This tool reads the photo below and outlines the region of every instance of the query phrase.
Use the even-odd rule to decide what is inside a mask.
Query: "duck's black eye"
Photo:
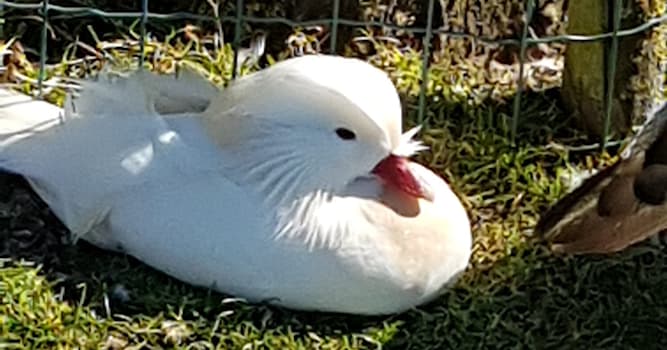
[[[352,140],[356,139],[356,134],[352,131],[346,128],[337,128],[335,131],[338,136],[339,137],[344,140]]]

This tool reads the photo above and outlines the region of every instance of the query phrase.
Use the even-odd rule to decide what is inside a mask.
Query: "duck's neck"
[[[263,206],[268,213],[276,228],[273,232],[273,239],[299,242],[311,248],[326,248],[331,249],[339,246],[349,230],[346,216],[335,208],[341,195],[339,190],[308,180],[313,178],[306,169],[298,171],[291,167],[289,158],[277,158],[272,161],[259,164],[246,163],[236,171],[234,177],[247,188],[254,192],[261,200]]]
[[[222,117],[211,116],[204,119],[203,128],[218,145],[218,150],[225,154],[222,156],[225,175],[244,188],[259,201],[274,222],[276,229],[273,234],[276,238],[298,240],[312,247],[319,246],[333,247],[341,241],[348,230],[345,215],[340,214],[342,209],[336,207],[341,201],[337,199],[348,194],[349,180],[347,175],[339,169],[332,169],[328,161],[320,155],[323,151],[314,147],[323,147],[315,137],[293,125],[283,125],[275,121],[269,123],[259,119],[253,119],[236,111],[232,111]]]
[[[333,248],[339,245],[349,231],[346,216],[336,209],[337,199],[345,195],[346,187],[334,179],[322,179],[321,171],[303,159],[303,154],[290,150],[280,150],[281,144],[274,144],[269,147],[261,147],[259,153],[248,147],[241,149],[228,149],[225,157],[228,168],[224,171],[235,182],[251,191],[261,202],[266,212],[270,213],[270,220],[274,221],[276,229],[273,233],[275,239],[282,239],[300,242],[311,248]]]

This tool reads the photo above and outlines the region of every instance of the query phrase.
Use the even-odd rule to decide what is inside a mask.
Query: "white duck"
[[[383,314],[400,312],[433,299],[466,268],[471,252],[470,221],[458,198],[439,176],[406,158],[422,147],[411,139],[416,129],[401,135],[401,106],[396,90],[384,72],[360,60],[333,56],[314,55],[287,60],[238,80],[220,92],[201,79],[136,74],[127,79],[86,82],[80,97],[67,102],[62,123],[57,120],[59,108],[5,90],[0,96],[0,168],[23,175],[74,235],[106,249],[124,252],[166,273],[190,284],[207,287],[255,302],[267,301],[287,308],[359,314]]]

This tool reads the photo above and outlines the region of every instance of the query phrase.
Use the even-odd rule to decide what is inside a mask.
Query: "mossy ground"
[[[34,197],[25,196],[25,185],[12,178],[6,208],[0,233],[15,240],[0,268],[0,347],[21,349],[168,348],[208,349],[303,348],[341,349],[384,348],[407,349],[661,349],[667,344],[667,247],[648,242],[611,256],[553,257],[544,244],[530,235],[540,213],[567,191],[563,178],[575,169],[597,168],[612,159],[593,148],[579,147],[585,141],[575,134],[549,94],[524,97],[517,143],[513,145],[510,139],[510,118],[507,106],[461,107],[430,96],[422,137],[432,149],[419,157],[449,181],[465,203],[474,226],[475,246],[469,269],[457,285],[433,303],[403,314],[385,317],[366,317],[294,312],[266,306],[253,306],[206,290],[190,287],[158,272],[129,257],[104,252],[83,243],[71,246],[60,241],[66,232]],[[173,46],[162,43],[150,43],[149,51],[160,47],[160,55],[149,54],[148,65],[155,70],[168,71],[177,63],[189,65],[220,83],[229,78],[229,55],[215,55],[196,46]],[[405,85],[406,124],[416,123],[410,79],[419,79],[418,68],[409,65],[393,69],[392,76]],[[86,64],[64,61],[48,70],[49,83],[62,84],[54,77],[81,75],[95,67],[95,59]],[[42,236],[23,243],[19,228],[26,209],[43,222],[38,233]],[[24,91],[33,90],[36,71],[25,61],[16,65]],[[107,50],[102,57],[113,58],[118,65],[129,64],[132,51],[124,48]],[[60,101],[62,90],[47,86],[47,97]]]

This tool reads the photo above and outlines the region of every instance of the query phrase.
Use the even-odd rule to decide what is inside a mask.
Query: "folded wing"
[[[606,253],[618,251],[667,229],[667,139],[667,103],[650,115],[645,124],[622,155],[619,161],[586,180],[583,184],[560,200],[540,220],[535,231],[551,242],[553,251],[569,253]]]

